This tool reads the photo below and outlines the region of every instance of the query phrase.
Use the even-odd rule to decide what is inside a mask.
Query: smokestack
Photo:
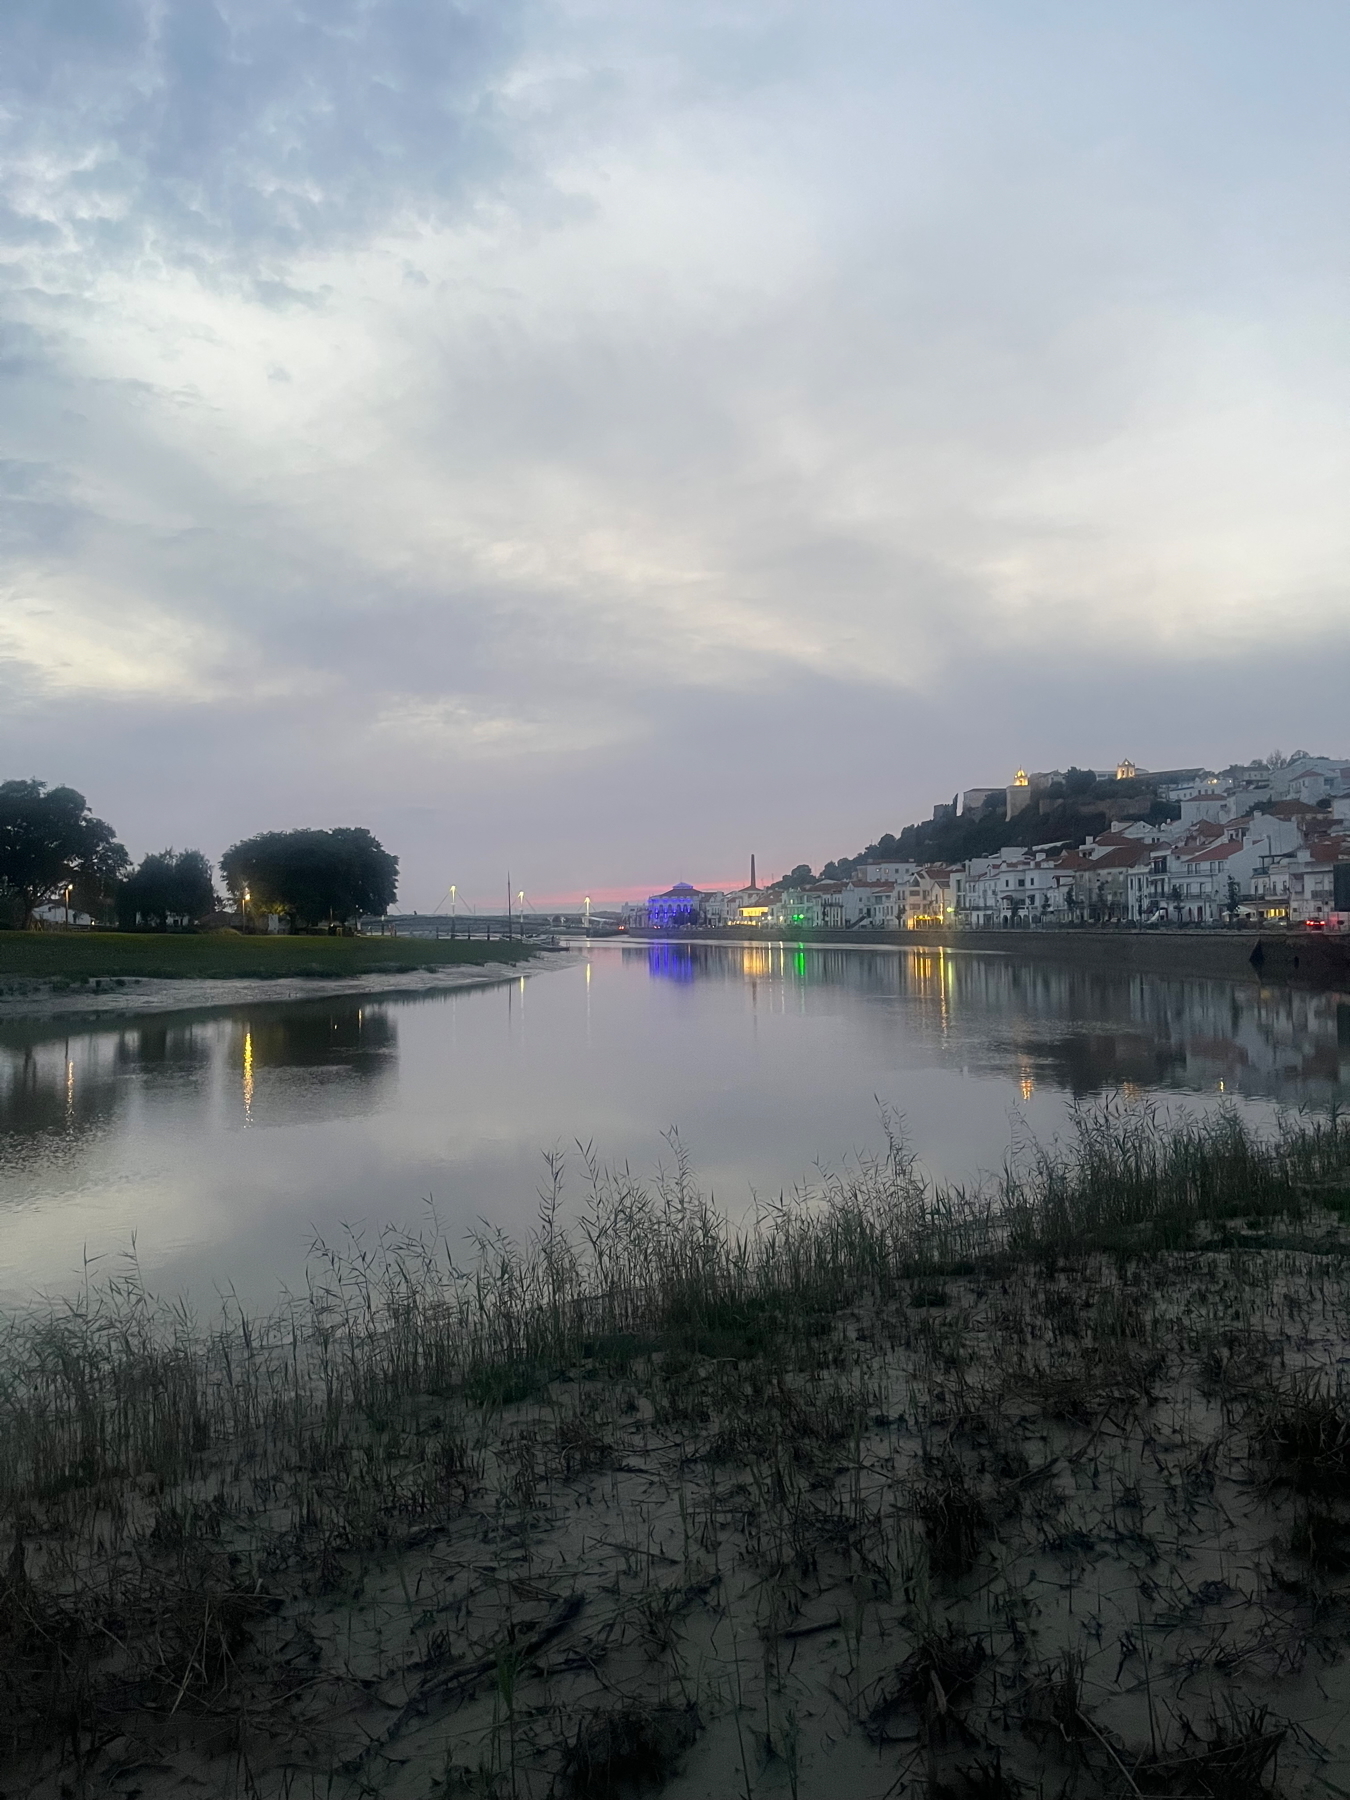
[[[751,890],[757,889],[755,856],[752,852],[750,862],[750,886]]]

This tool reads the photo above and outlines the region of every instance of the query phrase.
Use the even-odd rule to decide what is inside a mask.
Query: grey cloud
[[[493,885],[504,847],[525,844],[559,886],[638,878],[836,854],[1010,763],[1243,755],[1285,736],[1309,704],[1333,709],[1350,623],[1343,573],[1346,369],[1339,317],[1347,127],[1333,76],[1350,32],[1338,9],[1297,8],[1279,24],[1242,0],[1106,14],[1061,0],[1019,10],[986,0],[605,4],[129,0],[10,8],[0,43],[8,280],[0,326],[1,527],[9,534],[0,610],[0,771],[33,768],[86,789],[138,849],[360,815],[391,834],[417,891],[451,852]],[[1268,620],[1280,618],[1284,660],[1270,659]]]
[[[64,473],[50,464],[8,459],[0,461],[0,556],[30,556],[34,554],[68,554],[78,546],[89,519],[88,511],[72,499]]]
[[[28,180],[29,207],[12,201],[11,230],[52,238],[43,208],[55,208],[65,231],[93,251],[133,253],[149,239],[162,257],[253,257],[358,236],[392,209],[422,207],[435,214],[462,202],[477,181],[510,170],[511,151],[493,118],[492,87],[517,49],[522,11],[512,0],[462,7],[423,4],[423,0],[331,0],[313,7],[282,0],[169,0],[163,8],[138,0],[53,7],[36,0],[9,17],[0,99],[10,119],[3,146],[12,163],[39,162],[50,172]]]

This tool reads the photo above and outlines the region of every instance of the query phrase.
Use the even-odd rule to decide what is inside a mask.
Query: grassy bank
[[[69,983],[134,978],[182,979],[320,977],[329,979],[417,968],[514,961],[531,954],[530,947],[515,941],[453,940],[247,935],[212,933],[185,935],[99,932],[0,932],[0,981],[64,981]]]
[[[1083,1116],[1071,1141],[977,1192],[932,1188],[899,1146],[736,1230],[699,1191],[676,1142],[666,1174],[650,1185],[581,1157],[575,1208],[554,1160],[529,1245],[486,1235],[465,1268],[435,1234],[316,1248],[308,1291],[260,1322],[226,1311],[214,1324],[155,1307],[133,1283],[10,1321],[0,1350],[0,1751],[9,1792],[103,1791],[130,1772],[147,1797],[192,1782],[222,1793],[616,1795],[664,1783],[672,1795],[1257,1795],[1334,1770],[1350,1701],[1350,1401],[1339,1366],[1350,1331],[1350,1123],[1307,1119],[1260,1138],[1229,1116],[1203,1123],[1106,1108]]]

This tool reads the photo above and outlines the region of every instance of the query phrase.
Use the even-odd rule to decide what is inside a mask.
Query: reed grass
[[[734,1221],[701,1190],[678,1137],[653,1180],[602,1165],[591,1146],[547,1157],[536,1228],[523,1243],[485,1227],[462,1257],[439,1226],[314,1244],[307,1285],[262,1318],[228,1302],[212,1320],[154,1300],[133,1268],[60,1301],[9,1315],[0,1332],[0,1750],[83,1767],[111,1707],[171,1714],[226,1691],[283,1569],[319,1595],[341,1583],[346,1559],[401,1542],[493,1477],[527,1523],[544,1480],[594,1480],[613,1464],[613,1429],[587,1403],[602,1390],[673,1438],[698,1440],[705,1463],[750,1469],[763,1507],[782,1520],[758,1530],[755,1556],[774,1569],[806,1567],[822,1543],[865,1537],[862,1485],[831,1508],[812,1500],[800,1466],[856,1465],[878,1402],[848,1357],[881,1317],[933,1374],[946,1436],[895,1491],[910,1513],[884,1577],[904,1585],[919,1542],[932,1580],[959,1580],[977,1564],[997,1523],[1045,1473],[1015,1458],[991,1478],[966,1464],[962,1445],[994,1430],[975,1397],[988,1376],[972,1365],[968,1300],[1034,1267],[1056,1356],[1038,1359],[1011,1311],[1000,1350],[1055,1428],[1090,1432],[1146,1408],[1163,1362],[1135,1287],[1057,1279],[1092,1256],[1143,1261],[1224,1246],[1313,1244],[1350,1197],[1350,1118],[1301,1114],[1262,1134],[1231,1110],[1194,1118],[1112,1101],[1077,1111],[1064,1138],[970,1189],[928,1181],[888,1117],[885,1152]],[[1343,1474],[1346,1408],[1322,1377],[1290,1377],[1286,1390],[1267,1383],[1248,1430],[1277,1478],[1311,1494]],[[573,1729],[562,1781],[678,1756],[697,1701],[681,1689],[652,1728],[626,1716]],[[699,1593],[688,1572],[694,1542],[719,1570],[716,1491],[700,1522],[682,1510],[685,1574],[660,1617],[643,1615],[646,1638],[664,1643]],[[1225,1405],[1248,1389],[1246,1337],[1236,1331],[1197,1347],[1197,1368]],[[507,1731],[516,1731],[514,1673],[528,1649],[561,1629],[562,1611],[492,1660]],[[1299,1555],[1324,1564],[1343,1524],[1309,1514]],[[551,1390],[550,1431],[504,1423]]]
[[[182,1306],[157,1305],[134,1271],[44,1308],[13,1314],[0,1327],[0,1518],[75,1492],[151,1476],[166,1482],[190,1479],[224,1454],[303,1464],[341,1445],[353,1419],[386,1426],[429,1397],[459,1394],[498,1406],[526,1396],[559,1370],[587,1360],[618,1367],[655,1348],[743,1358],[864,1296],[882,1300],[914,1277],[1103,1248],[1175,1248],[1202,1230],[1299,1219],[1350,1194],[1350,1117],[1301,1115],[1263,1136],[1232,1110],[1201,1118],[1108,1102],[1075,1112],[1067,1141],[1032,1155],[975,1190],[930,1183],[888,1119],[886,1154],[764,1206],[739,1225],[698,1189],[686,1149],[672,1133],[669,1162],[651,1181],[600,1165],[591,1146],[578,1147],[583,1201],[569,1221],[566,1159],[550,1154],[536,1229],[524,1244],[485,1228],[464,1263],[439,1227],[313,1245],[307,1290],[260,1319],[230,1304],[208,1325]],[[916,1303],[942,1292],[918,1286]]]

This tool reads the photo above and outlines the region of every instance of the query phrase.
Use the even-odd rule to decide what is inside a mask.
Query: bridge
[[[584,912],[527,911],[523,913],[404,914],[362,918],[358,925],[362,935],[454,940],[512,939],[523,940],[553,938],[561,932],[598,938],[618,935],[618,921],[592,913],[588,923]]]

